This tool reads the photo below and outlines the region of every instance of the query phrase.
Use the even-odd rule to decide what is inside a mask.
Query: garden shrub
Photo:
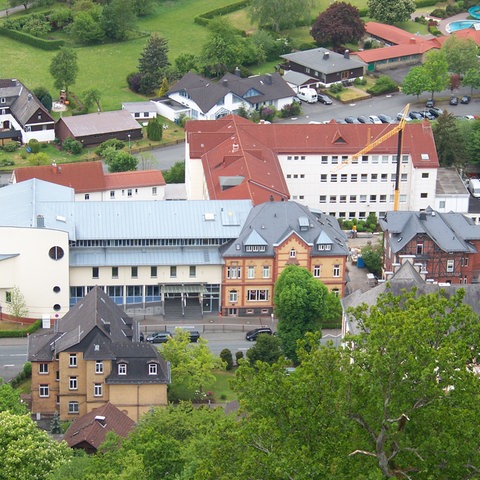
[[[117,139],[109,139],[102,143],[96,148],[95,153],[100,156],[104,156],[105,152],[109,147],[113,147],[116,150],[122,150],[125,146],[125,142],[121,140]]]
[[[436,9],[431,12],[431,16],[432,16],[443,19],[447,17],[448,16],[445,10],[443,9]]]
[[[249,4],[249,0],[240,0],[240,1],[221,7],[214,9],[199,15],[194,18],[194,23],[199,24],[197,25],[207,26],[210,20],[217,16],[226,15],[235,11],[240,10],[244,8]]]
[[[2,159],[1,161],[0,159],[0,166],[5,167],[9,166],[13,166],[15,164],[13,160]]]
[[[21,31],[11,30],[0,26],[0,35],[2,35],[37,48],[45,50],[56,50],[61,48],[66,43],[62,40],[54,40],[44,39],[25,33]]]
[[[226,369],[227,371],[232,370],[233,366],[233,361],[232,352],[228,348],[224,348],[220,353],[220,358],[226,365]]]
[[[7,143],[6,143],[3,148],[4,151],[8,153],[12,153],[19,149],[20,148],[20,144],[21,143],[12,141]]]
[[[272,122],[276,114],[276,111],[274,107],[262,106],[259,112],[260,117],[260,121],[261,120]]]
[[[335,94],[340,92],[343,91],[344,88],[342,84],[340,83],[336,83],[332,85],[329,88],[330,91]]]
[[[82,152],[83,148],[83,144],[80,142],[70,137],[67,137],[63,143],[62,145],[63,149],[73,154],[78,154]]]
[[[379,95],[398,91],[398,86],[395,81],[385,75],[383,75],[378,78],[373,86],[367,89],[367,93],[374,95]]]
[[[30,153],[37,154],[35,153],[39,153],[40,149],[40,144],[38,140],[34,139],[30,139],[28,143],[28,146],[30,150]]]
[[[163,134],[163,123],[161,122],[159,117],[155,117],[155,118],[150,119],[147,125],[147,137],[149,140],[156,141],[161,141]]]
[[[242,351],[237,351],[235,354],[236,364],[239,365],[240,360],[244,360],[244,352]]]
[[[278,115],[282,118],[287,118],[295,116],[298,116],[301,112],[301,106],[300,102],[294,101],[290,104],[285,105],[280,111]]]

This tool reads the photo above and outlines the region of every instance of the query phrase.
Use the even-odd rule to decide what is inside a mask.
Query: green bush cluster
[[[335,83],[329,87],[330,92],[334,93],[335,94],[342,92],[344,88],[342,84],[340,83]]]
[[[95,153],[99,156],[104,156],[105,152],[109,147],[113,147],[116,150],[122,150],[125,146],[125,142],[121,140],[117,139],[109,139],[102,143],[96,148]]]
[[[398,91],[398,86],[395,81],[386,75],[383,75],[378,78],[373,86],[367,89],[367,93],[374,95],[379,95]]]
[[[20,148],[21,144],[19,142],[15,142],[14,141],[6,143],[3,147],[0,147],[0,150],[2,150],[8,153],[12,153],[16,151]]]
[[[364,77],[360,78],[358,77],[353,81],[354,85],[359,86],[363,86],[367,84],[367,79]]]
[[[359,220],[355,218],[351,220],[348,220],[340,218],[338,220],[341,229],[350,231],[354,225],[357,227],[357,232],[368,232],[372,233],[378,230],[378,219],[374,213],[370,213],[366,220]]]
[[[3,159],[1,160],[0,161],[0,166],[3,167],[13,166],[16,163],[13,160]]]
[[[235,11],[237,11],[248,6],[250,0],[240,0],[240,1],[215,9],[209,11],[195,17],[193,22],[199,25],[207,26],[210,20],[217,16],[226,15]]]
[[[147,137],[149,140],[156,141],[161,141],[163,134],[163,124],[158,116],[154,118],[150,119],[147,125]]]
[[[56,50],[61,48],[66,43],[62,40],[51,40],[39,38],[35,36],[20,31],[10,30],[4,27],[0,27],[0,34],[23,43],[45,50]]]
[[[290,104],[285,105],[280,111],[278,115],[282,118],[289,118],[294,116],[298,116],[301,112],[302,110],[301,103],[297,101],[294,101]]]
[[[441,3],[440,0],[415,0],[416,8],[418,9],[420,8],[433,6],[437,4],[437,3]]]
[[[71,153],[76,155],[81,153],[83,149],[83,145],[80,141],[76,140],[75,140],[71,137],[67,137],[64,141],[62,145],[62,148],[70,153]]]
[[[41,326],[41,320],[37,320],[31,325],[30,325],[26,328],[18,330],[0,330],[0,338],[20,337],[24,337],[34,332],[40,328]]]
[[[13,379],[12,379],[10,383],[13,388],[17,388],[23,383],[27,380],[31,378],[32,372],[32,366],[31,362],[26,362],[23,367],[22,371]]]
[[[33,138],[29,140],[28,144],[29,150],[30,148],[30,153],[34,154],[39,153],[40,149],[40,144],[38,140]]]
[[[237,351],[235,354],[236,364],[239,365],[239,362],[245,358],[244,353],[243,351]]]
[[[233,362],[232,352],[227,347],[220,352],[220,358],[226,365],[226,370],[228,371],[232,370],[234,365]]]

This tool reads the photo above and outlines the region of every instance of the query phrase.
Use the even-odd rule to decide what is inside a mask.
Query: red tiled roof
[[[106,189],[111,189],[156,186],[165,185],[165,181],[162,172],[159,170],[146,170],[142,171],[119,172],[107,174],[104,175]]]
[[[390,125],[354,124],[282,124],[258,125],[234,115],[230,115],[218,121],[187,121],[186,132],[191,158],[201,158],[203,165],[207,186],[211,199],[239,199],[250,198],[255,205],[268,200],[271,194],[277,200],[279,195],[288,196],[288,191],[277,156],[279,154],[309,154],[352,155],[394,127]],[[427,122],[405,126],[403,138],[403,152],[411,154],[413,165],[417,168],[438,168],[439,165],[431,125]],[[397,136],[395,135],[372,150],[369,154],[396,154],[397,146]],[[242,175],[245,179],[237,186],[222,190],[220,177],[233,177]],[[203,126],[208,133],[203,134]],[[218,131],[214,131],[217,124]]]
[[[105,441],[106,433],[112,431],[122,437],[126,437],[135,425],[134,421],[112,404],[108,402],[103,406],[95,409],[83,416],[75,420],[65,433],[64,439],[70,447],[81,446],[86,446],[89,450],[98,449],[99,445]],[[97,417],[105,417],[103,418],[96,418]]]
[[[81,193],[105,190],[105,183],[104,179],[103,166],[101,161],[96,161],[92,162],[88,162],[68,163],[59,165],[55,164],[53,165],[29,167],[18,168],[14,170],[14,176],[17,182],[28,180],[34,178],[61,185],[73,188],[76,192]]]
[[[411,38],[422,38],[413,34],[394,26],[380,23],[376,22],[368,22],[364,24],[366,33],[382,39],[388,42],[396,45],[409,43]]]
[[[473,40],[479,47],[480,45],[480,30],[476,30],[472,28],[468,28],[460,30],[451,33],[458,37]]]

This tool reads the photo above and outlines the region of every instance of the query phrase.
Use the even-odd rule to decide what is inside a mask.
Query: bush
[[[5,167],[9,166],[13,166],[14,165],[14,161],[5,159],[1,159],[3,160],[0,160],[0,166]]]
[[[290,104],[288,104],[283,107],[279,113],[280,118],[290,118],[288,117],[298,116],[301,112],[301,106],[300,102],[294,101]]]
[[[30,150],[30,153],[37,154],[35,153],[39,153],[40,149],[40,144],[38,140],[34,139],[30,139],[28,143],[28,146]]]
[[[382,75],[376,80],[375,85],[367,89],[367,93],[374,95],[379,95],[398,91],[398,86],[395,81],[386,75]]]
[[[161,122],[159,117],[155,117],[155,118],[150,119],[147,125],[147,137],[149,140],[156,141],[161,141],[163,134],[163,123]]]
[[[82,152],[83,148],[83,147],[82,143],[70,137],[67,137],[63,143],[62,145],[63,149],[73,154],[78,154]]]
[[[232,370],[233,366],[233,360],[232,353],[227,347],[220,352],[220,358],[226,365],[226,370],[228,371]]]
[[[100,144],[95,151],[96,154],[103,157],[105,152],[109,147],[113,147],[116,150],[121,150],[125,147],[125,143],[121,140],[117,139],[110,139]]]
[[[2,27],[0,27],[0,35],[2,35],[35,47],[45,50],[56,50],[61,48],[66,43],[62,40],[53,40],[43,39],[24,33],[20,31],[12,30]]]
[[[367,83],[367,79],[365,77],[361,78],[356,77],[354,81],[354,85],[366,85]]]
[[[8,153],[12,153],[19,149],[20,148],[20,144],[21,143],[12,141],[13,142],[9,142],[4,145],[3,150]]]
[[[272,106],[273,107],[262,106],[259,113],[260,115],[260,119],[272,122],[276,114],[276,109]]]
[[[340,93],[344,88],[342,84],[340,83],[335,83],[329,87],[329,89],[333,94]]]
[[[244,355],[245,354],[241,351],[237,351],[235,354],[236,364],[239,365],[239,362],[245,358]]]
[[[443,9],[436,9],[432,11],[430,15],[435,17],[443,19],[447,17],[448,16],[445,10]]]

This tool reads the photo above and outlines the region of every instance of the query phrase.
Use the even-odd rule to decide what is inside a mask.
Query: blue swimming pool
[[[479,6],[475,6],[471,7],[468,11],[470,15],[471,16],[476,19],[480,19],[480,4]]]
[[[460,30],[468,28],[475,24],[480,24],[480,20],[462,20],[460,21],[456,21],[449,23],[446,27],[447,32],[449,33]]]

